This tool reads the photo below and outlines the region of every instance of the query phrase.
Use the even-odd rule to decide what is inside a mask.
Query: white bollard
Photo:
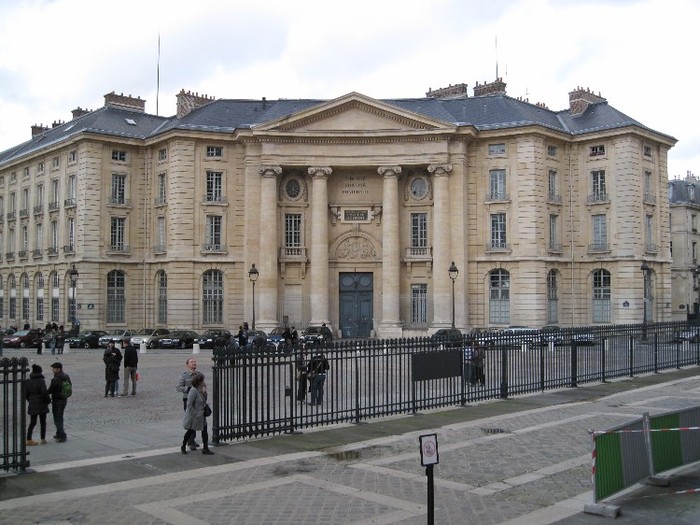
[[[139,348],[139,353],[141,354],[145,354],[147,351],[147,347],[145,343],[146,342],[141,342]]]
[[[192,355],[193,354],[199,354],[200,352],[200,347],[199,343],[193,343]]]
[[[65,354],[69,353],[70,347],[69,343],[68,342],[64,342],[63,347],[63,353]]]
[[[47,350],[47,348],[46,344],[42,341],[41,346],[42,344],[42,354],[45,354]]]

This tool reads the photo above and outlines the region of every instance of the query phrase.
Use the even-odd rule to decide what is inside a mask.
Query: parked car
[[[332,342],[333,338],[331,330],[326,326],[308,326],[303,332],[301,336],[302,342],[307,345],[311,345],[322,344]]]
[[[3,335],[3,347],[25,348],[27,347],[34,348],[38,348],[42,342],[43,332],[39,329],[31,329],[29,330],[20,330],[8,335]]]
[[[545,346],[552,342],[555,345],[560,345],[564,344],[564,338],[562,334],[561,328],[557,325],[545,325],[540,330],[540,341],[543,346]]]
[[[132,346],[139,347],[143,343],[150,349],[156,348],[156,341],[151,340],[155,337],[162,335],[166,335],[170,333],[168,329],[162,328],[157,329],[147,329],[141,330],[136,334],[132,335],[130,342]]]
[[[573,334],[572,339],[572,344],[574,343],[580,346],[592,346],[596,344],[596,340],[594,334],[590,332],[581,332]]]
[[[525,326],[510,326],[503,329],[497,334],[502,344],[517,346],[533,344],[540,344],[540,334],[538,330],[534,328]]]
[[[197,332],[190,330],[175,330],[167,334],[156,336],[151,339],[151,344],[152,344],[161,348],[179,348],[181,349],[192,348],[195,341],[200,337]]]
[[[440,329],[431,335],[431,340],[437,344],[443,345],[446,347],[462,347],[465,341],[465,337],[459,329],[453,328],[443,328],[445,329]]]
[[[674,335],[674,340],[680,342],[678,341],[700,342],[700,327],[691,327],[691,328],[679,332]]]
[[[99,344],[99,339],[107,332],[99,330],[93,330],[91,331],[86,331],[80,332],[75,336],[66,338],[65,340],[71,348],[83,348],[87,349],[94,348],[98,348]]]
[[[221,329],[208,329],[199,335],[195,342],[203,349],[210,349],[216,346],[227,346],[232,336],[231,332],[229,330]]]
[[[110,341],[121,344],[125,338],[129,338],[137,333],[136,331],[129,329],[116,329],[111,331],[107,331],[105,335],[101,336],[98,340],[98,346],[105,349]]]
[[[286,328],[282,327],[276,327],[270,331],[267,335],[267,343],[274,345],[275,349],[279,351],[281,346],[283,350],[286,345],[283,336]]]
[[[257,352],[273,352],[277,349],[272,343],[268,343],[268,337],[265,331],[259,330],[248,330],[248,340],[246,348],[243,350]]]

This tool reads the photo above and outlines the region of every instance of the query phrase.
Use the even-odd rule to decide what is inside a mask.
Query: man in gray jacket
[[[187,398],[190,388],[192,388],[192,379],[197,372],[197,360],[191,356],[186,362],[186,368],[181,375],[177,385],[176,390],[182,394],[183,404],[183,410],[187,411]],[[194,434],[188,444],[191,450],[196,450],[199,445],[195,442]]]

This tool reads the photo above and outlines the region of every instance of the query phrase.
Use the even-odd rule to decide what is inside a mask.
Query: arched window
[[[593,272],[593,323],[607,323],[611,322],[611,277],[609,272],[604,269],[600,269]]]
[[[158,323],[162,325],[167,325],[167,317],[168,313],[167,308],[167,274],[162,270],[157,272],[156,276],[157,290],[157,311]]]
[[[217,270],[209,270],[203,273],[203,324],[223,324],[223,275],[221,271]]]
[[[490,271],[489,278],[489,321],[492,323],[505,324],[510,323],[510,299],[509,295],[510,281],[509,271],[501,269]]]
[[[547,313],[547,324],[558,324],[558,301],[557,278],[557,274],[555,270],[550,270],[547,277],[547,302],[548,306]]]
[[[25,322],[29,321],[30,315],[30,293],[29,278],[26,273],[21,276],[22,286],[22,318]]]
[[[35,275],[36,291],[36,321],[44,321],[44,288],[45,284],[43,274],[39,272]]]
[[[123,271],[113,270],[107,274],[107,323],[125,323],[125,308],[126,304],[125,295],[125,275]]]

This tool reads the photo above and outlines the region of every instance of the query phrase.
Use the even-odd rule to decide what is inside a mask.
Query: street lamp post
[[[256,323],[255,310],[255,284],[260,274],[253,263],[248,273],[250,280],[252,284],[252,329],[255,330]]]
[[[459,273],[458,269],[453,260],[448,271],[449,276],[452,282],[452,328],[455,328],[455,282]]]
[[[651,268],[644,259],[640,268],[643,273],[643,332],[642,336],[643,340],[647,340],[648,307],[648,301],[649,275]]]
[[[71,269],[67,271],[70,280],[71,286],[71,292],[70,311],[72,330],[74,330],[76,326],[76,291],[77,281],[79,273],[74,264],[73,264]]]

